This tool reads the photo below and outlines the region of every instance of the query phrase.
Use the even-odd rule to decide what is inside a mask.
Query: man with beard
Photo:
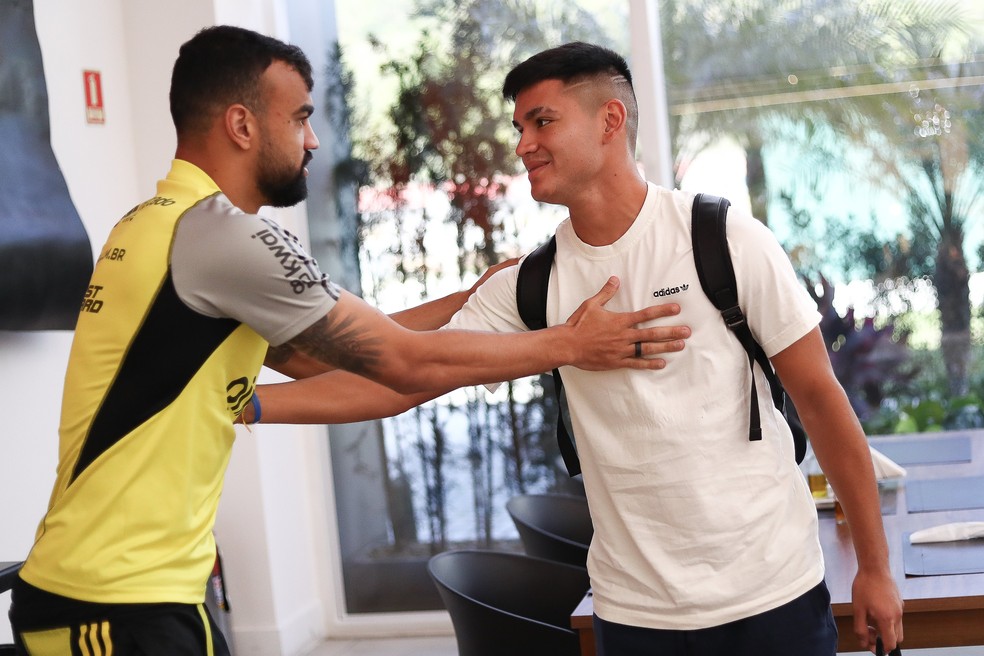
[[[637,358],[682,349],[687,328],[634,326],[676,313],[673,305],[614,314],[602,308],[618,288],[613,278],[562,326],[521,336],[408,330],[331,283],[292,235],[276,223],[257,214],[262,206],[290,206],[306,198],[305,165],[319,144],[307,119],[313,114],[311,65],[299,49],[245,29],[221,26],[203,30],[182,46],[173,71],[170,102],[178,139],[175,161],[154,197],[127,212],[114,227],[100,255],[82,306],[70,355],[63,396],[57,477],[48,510],[14,588],[10,615],[20,653],[36,655],[103,654],[225,654],[229,651],[202,603],[216,553],[212,535],[215,513],[234,437],[233,421],[246,407],[257,422],[263,414],[253,388],[262,363],[295,378],[339,367],[405,393],[505,380],[567,364],[592,369],[661,369],[661,358]],[[467,292],[438,301],[401,319],[416,329],[438,327],[464,302]]]

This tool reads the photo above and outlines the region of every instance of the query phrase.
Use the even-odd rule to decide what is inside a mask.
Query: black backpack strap
[[[756,384],[754,374],[754,362],[758,361],[769,381],[774,401],[781,411],[784,404],[784,393],[767,357],[751,333],[744,315],[738,303],[737,285],[726,237],[726,218],[730,203],[727,199],[705,194],[697,194],[694,199],[692,213],[692,239],[695,262],[699,279],[706,295],[721,313],[727,326],[732,330],[748,355],[752,378],[749,441],[761,440],[762,436]]]
[[[556,251],[556,237],[554,236],[529,254],[520,266],[517,282],[517,305],[520,317],[529,329],[534,330],[547,328],[546,313],[547,295],[551,270]],[[559,369],[554,369],[552,373],[558,405],[557,434],[559,448],[569,473],[573,477],[581,472],[580,465],[572,430],[567,427],[567,402]]]
[[[542,244],[528,255],[520,266],[517,283],[517,304],[520,317],[530,330],[537,330],[546,328],[546,301],[552,264],[556,253],[556,236],[552,236],[548,241]]]

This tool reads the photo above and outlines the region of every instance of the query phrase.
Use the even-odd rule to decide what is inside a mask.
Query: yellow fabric
[[[34,546],[20,573],[25,581],[46,591],[80,600],[104,603],[180,602],[196,604],[204,601],[204,586],[217,554],[211,530],[235,434],[232,422],[250,395],[268,343],[245,324],[238,324],[189,378],[177,387],[176,397],[123,435],[78,472],[77,466],[100,409],[121,390],[114,388],[123,368],[139,377],[142,368],[133,364],[133,335],[146,330],[149,314],[167,290],[169,251],[176,225],[185,211],[201,200],[220,193],[213,181],[196,166],[176,159],[167,178],[159,183],[156,197],[134,208],[116,224],[98,261],[80,315],[70,357],[63,398],[57,480],[45,518],[41,521]],[[191,339],[178,324],[168,336],[156,338],[170,349]],[[150,369],[128,392],[141,401],[140,386],[153,384],[157,376]],[[167,364],[155,361],[162,373],[167,373]],[[124,407],[111,415],[126,415]]]
[[[20,637],[30,656],[71,656],[71,629],[66,627],[49,630],[21,633]]]

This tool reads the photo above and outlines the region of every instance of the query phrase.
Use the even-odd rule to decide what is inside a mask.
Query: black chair
[[[570,627],[570,616],[589,588],[589,579],[585,569],[566,564],[513,553],[473,550],[461,550],[441,553],[429,559],[428,570],[451,617],[460,656],[580,656],[578,636]]]
[[[586,563],[589,544],[593,535],[593,528],[586,499],[580,496],[551,494],[519,495],[508,500],[506,508],[518,531],[525,550],[528,555],[584,567]]]
[[[0,564],[0,594],[9,591],[12,587],[22,564],[21,562],[13,562],[9,563],[4,563]],[[14,645],[2,644],[0,647],[0,656],[13,656],[15,653]]]

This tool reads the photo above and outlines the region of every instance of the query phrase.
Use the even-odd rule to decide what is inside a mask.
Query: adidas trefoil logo
[[[665,297],[687,291],[689,288],[689,284],[684,283],[677,286],[663,288],[653,292],[653,296],[657,298]]]

